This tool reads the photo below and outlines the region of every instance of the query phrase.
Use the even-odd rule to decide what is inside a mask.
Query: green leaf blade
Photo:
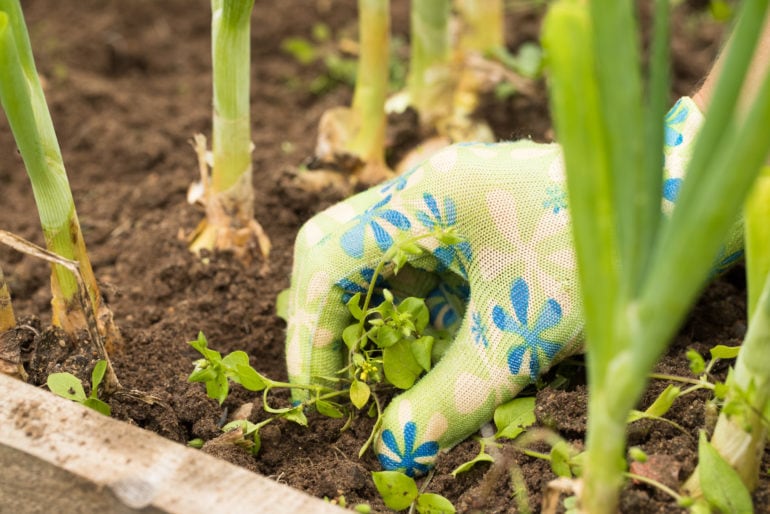
[[[514,439],[523,432],[525,428],[530,426],[536,422],[535,411],[535,397],[521,397],[515,399],[500,406],[494,411],[494,421],[498,431],[494,438],[503,438]]]
[[[754,514],[751,496],[737,473],[708,441],[704,432],[701,431],[698,450],[699,458],[698,470],[701,488],[708,503],[720,512],[734,514]]]
[[[56,394],[66,399],[82,403],[87,399],[83,386],[79,379],[70,373],[51,373],[48,377],[46,382],[49,389]]]
[[[457,511],[450,501],[445,497],[435,493],[423,493],[418,496],[416,503],[416,509],[419,514],[453,514]]]
[[[372,472],[373,481],[385,504],[389,508],[397,511],[406,509],[417,499],[419,492],[415,482],[412,478],[402,473],[395,471],[381,471],[379,472]]]

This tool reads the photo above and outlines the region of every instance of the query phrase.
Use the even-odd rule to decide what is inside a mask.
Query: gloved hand
[[[441,326],[451,325],[457,319],[454,341],[438,364],[410,389],[396,397],[384,412],[383,429],[375,448],[383,468],[413,475],[425,472],[433,465],[438,451],[456,445],[492,418],[495,407],[508,401],[558,361],[581,351],[583,340],[577,272],[573,250],[563,162],[559,145],[522,142],[491,144],[458,144],[447,148],[404,175],[348,199],[315,216],[304,225],[297,237],[289,303],[287,362],[291,382],[316,383],[345,366],[346,350],[340,334],[353,321],[345,303],[353,293],[366,291],[374,267],[399,234],[429,233],[435,226],[453,227],[465,241],[447,246],[432,237],[421,242],[430,252],[410,260],[411,272],[383,279],[395,282],[386,287],[405,290],[410,296],[451,298],[444,307],[459,300],[461,308],[432,308],[432,323]],[[666,117],[666,161],[662,209],[670,212],[677,195],[693,138],[703,118],[691,99],[682,99]],[[726,244],[725,263],[738,257],[739,234]]]

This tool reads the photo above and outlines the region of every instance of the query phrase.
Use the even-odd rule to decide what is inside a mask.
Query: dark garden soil
[[[246,350],[258,370],[275,379],[286,379],[283,352],[285,325],[275,314],[276,294],[288,286],[294,236],[304,221],[339,198],[299,191],[291,184],[294,171],[313,151],[318,120],[324,109],[349,103],[352,89],[342,84],[319,96],[309,93],[306,85],[324,72],[320,64],[302,66],[279,49],[284,37],[310,35],[313,25],[322,21],[338,34],[355,31],[355,0],[258,0],[253,18],[253,123],[256,213],[273,242],[269,273],[260,276],[260,262],[246,267],[226,254],[210,255],[205,263],[188,253],[180,237],[191,232],[203,214],[186,202],[186,189],[197,176],[196,157],[189,142],[194,133],[210,134],[209,6],[206,0],[23,0],[31,36],[96,274],[125,339],[112,357],[121,384],[156,395],[164,404],[157,406],[113,400],[114,416],[182,443],[197,437],[208,441],[220,435],[223,409],[206,397],[202,385],[186,383],[197,353],[186,343],[203,330],[215,350]],[[363,501],[384,512],[368,472],[379,468],[371,452],[358,459],[358,450],[369,434],[371,422],[363,416],[341,433],[342,422],[311,415],[309,429],[287,422],[276,422],[263,429],[261,453],[256,457],[234,446],[209,444],[205,450],[321,498],[345,496],[349,506]],[[478,443],[468,440],[441,457],[428,490],[447,496],[462,512],[516,512],[509,469],[521,469],[533,511],[538,513],[544,487],[554,477],[547,462],[520,454],[511,444],[501,448],[496,464],[482,464],[455,479],[448,472],[477,453]],[[687,376],[686,347],[705,353],[716,344],[738,345],[745,331],[745,286],[741,268],[732,270],[708,289],[658,370]],[[674,488],[694,470],[697,430],[707,425],[706,395],[693,394],[677,402],[667,417],[685,428],[683,432],[667,423],[643,421],[630,426],[630,444],[641,446],[653,459],[650,474]],[[691,2],[677,8],[674,47],[677,94],[689,93],[705,71],[717,47],[722,28],[701,10],[706,2]],[[42,237],[29,184],[4,118],[0,122],[0,179],[2,210],[0,227],[42,244]],[[586,399],[582,365],[578,360],[561,366],[547,378],[568,377],[562,388],[547,387],[536,393],[539,422],[579,446],[584,436]],[[499,138],[548,140],[551,134],[543,83],[537,83],[536,94],[491,102],[483,111]],[[0,247],[0,262],[8,278],[18,316],[39,316],[43,327],[50,323],[48,269],[45,263]],[[542,10],[538,2],[511,1],[507,32],[511,49],[537,37]],[[668,496],[637,483],[623,491],[623,513],[667,513],[680,511]],[[264,418],[259,399],[237,386],[223,406],[231,413],[247,402],[256,402],[251,420]],[[408,1],[394,0],[394,32],[407,37]],[[770,482],[765,474],[755,498],[758,512],[770,512]],[[666,385],[656,381],[644,401],[649,403]],[[287,401],[279,393],[276,404]]]

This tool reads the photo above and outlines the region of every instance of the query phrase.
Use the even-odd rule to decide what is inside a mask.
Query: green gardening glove
[[[458,144],[445,149],[408,173],[329,208],[306,223],[297,237],[289,305],[287,359],[290,380],[297,383],[321,383],[346,365],[347,351],[341,333],[353,320],[345,304],[354,293],[366,291],[374,269],[385,251],[404,235],[416,236],[441,228],[455,230],[463,241],[443,245],[433,236],[419,242],[428,251],[409,260],[409,267],[395,276],[385,274],[379,286],[428,300],[434,326],[454,330],[454,340],[438,363],[410,389],[397,396],[384,412],[383,429],[374,448],[384,468],[414,475],[426,472],[434,463],[439,450],[453,447],[491,419],[495,408],[508,401],[557,362],[583,349],[583,323],[561,148],[557,144],[516,143]],[[690,99],[681,99],[666,118],[666,161],[662,203],[665,213],[672,209],[702,116]],[[740,229],[726,245],[718,268],[740,257]]]

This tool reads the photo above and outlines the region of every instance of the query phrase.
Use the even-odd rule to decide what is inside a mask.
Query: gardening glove
[[[365,293],[382,254],[403,237],[424,234],[437,228],[453,229],[464,239],[447,245],[430,236],[419,242],[428,252],[412,257],[408,266],[394,276],[386,271],[377,286],[391,289],[396,297],[415,296],[426,299],[435,327],[454,329],[454,340],[434,368],[390,403],[383,415],[383,430],[374,447],[383,468],[413,475],[424,473],[432,466],[440,449],[447,449],[467,438],[492,418],[495,407],[510,400],[560,360],[581,351],[583,343],[581,301],[571,231],[562,154],[559,145],[522,142],[490,144],[458,144],[445,149],[402,176],[350,198],[315,216],[303,226],[297,237],[290,295],[286,354],[290,381],[297,383],[321,383],[347,364],[342,330],[354,321],[345,303],[357,292]],[[690,98],[682,98],[666,117],[666,148],[662,208],[669,213],[677,197],[695,133],[703,118]],[[717,269],[740,257],[740,229],[736,229],[720,256]]]

